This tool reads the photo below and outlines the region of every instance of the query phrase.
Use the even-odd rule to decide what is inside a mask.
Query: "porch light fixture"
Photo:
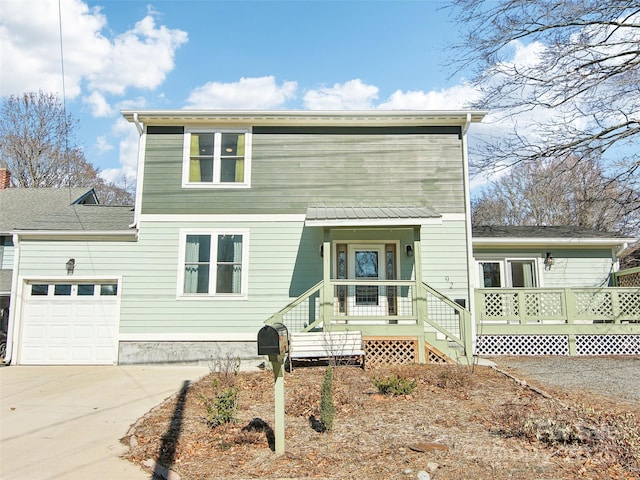
[[[66,269],[67,275],[73,275],[75,267],[75,260],[74,258],[70,258],[66,263]]]
[[[546,252],[544,262],[545,268],[546,270],[550,270],[554,263],[554,259],[551,252]]]
[[[320,257],[323,257],[324,255],[324,246],[325,245],[321,244],[319,246],[319,251]]]
[[[405,246],[405,250],[406,254],[408,257],[412,257],[414,254],[413,246],[410,244],[406,244]]]

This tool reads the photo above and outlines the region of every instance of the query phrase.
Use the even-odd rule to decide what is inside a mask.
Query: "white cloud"
[[[95,147],[99,152],[104,153],[108,152],[113,150],[114,147],[108,141],[106,137],[107,136],[102,135],[102,136],[97,137],[95,145]]]
[[[104,33],[108,22],[99,7],[90,8],[80,0],[62,1],[62,48],[64,57],[65,91],[67,99],[73,99],[82,94],[96,115],[105,115],[108,109],[105,94],[123,94],[131,87],[147,89],[157,88],[174,67],[175,50],[187,41],[187,34],[183,31],[156,25],[152,12],[136,23],[134,28],[117,36],[111,41]],[[50,0],[32,0],[27,3],[17,0],[2,0],[2,15],[0,19],[0,42],[2,49],[0,60],[0,95],[20,94],[27,91],[44,91],[62,94],[62,67],[58,3]]]
[[[304,102],[305,108],[313,110],[365,110],[374,108],[374,101],[377,99],[379,90],[376,86],[364,84],[360,79],[354,79],[341,84],[337,83],[330,87],[323,87],[318,89],[310,90],[304,95]]]
[[[108,117],[112,115],[113,111],[105,98],[100,92],[94,91],[90,95],[83,97],[83,103],[89,106],[93,117]]]
[[[140,21],[136,23],[134,28],[116,37],[114,41],[102,59],[102,68],[98,71],[88,75],[89,88],[115,94],[123,94],[128,87],[133,87],[145,89],[153,89],[159,86],[166,78],[166,74],[174,69],[174,58],[176,49],[188,40],[187,33],[179,30],[171,30],[164,26],[156,27],[154,18],[148,15]]]
[[[479,99],[479,93],[476,88],[468,84],[461,84],[444,90],[426,92],[422,91],[409,91],[405,92],[398,90],[391,95],[386,101],[377,106],[381,109],[413,109],[436,110],[454,110],[468,108],[475,101]]]
[[[135,181],[136,176],[138,159],[139,135],[135,126],[127,121],[123,118],[119,118],[113,125],[111,132],[113,137],[117,139],[119,154],[119,167],[101,170],[100,176],[107,181],[120,185],[123,178],[128,182]]]
[[[238,81],[230,83],[216,82],[209,82],[193,90],[188,98],[186,108],[203,109],[270,109],[282,107],[287,100],[295,98],[297,87],[297,82],[288,81],[278,85],[274,76],[266,76],[254,78],[242,78]]]

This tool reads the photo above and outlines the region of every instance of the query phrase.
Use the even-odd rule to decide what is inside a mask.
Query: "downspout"
[[[469,360],[475,352],[476,344],[475,303],[475,269],[473,251],[471,213],[470,190],[470,184],[468,160],[467,135],[468,130],[471,123],[471,113],[467,113],[465,122],[462,129],[463,165],[465,212],[466,244],[467,248],[467,262],[468,292],[469,304],[468,309],[470,313],[470,324],[465,327],[464,339],[465,347],[465,354]],[[469,347],[471,351],[468,351]]]
[[[14,338],[17,338],[14,332],[16,325],[16,312],[20,308],[17,306],[21,304],[21,295],[20,299],[17,293],[18,289],[19,267],[20,250],[19,246],[20,239],[19,234],[13,233],[14,255],[14,260],[12,273],[12,277],[10,303],[7,331],[6,350],[4,361],[7,365],[11,364],[13,353]]]
[[[145,145],[144,128],[139,119],[137,112],[133,114],[133,121],[139,134],[138,159],[136,189],[136,195],[134,205],[134,221],[128,228],[137,228],[139,223],[139,217],[141,209],[143,177],[144,165],[144,155]]]

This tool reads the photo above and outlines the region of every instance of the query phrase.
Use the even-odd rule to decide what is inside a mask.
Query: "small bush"
[[[333,368],[326,368],[321,390],[320,411],[320,421],[326,430],[327,431],[332,431],[333,423],[335,412],[335,406],[333,400]]]
[[[437,373],[437,377],[435,382],[437,387],[444,389],[450,388],[453,389],[461,389],[470,385],[471,372],[466,366],[446,365]]]
[[[204,395],[200,395],[206,409],[206,424],[213,428],[223,424],[235,421],[236,416],[239,391],[237,387],[225,387],[218,392],[213,400]]]
[[[392,374],[383,379],[374,377],[373,382],[379,393],[386,395],[388,394],[396,396],[403,395],[410,395],[415,389],[417,385],[417,381],[394,375],[396,374]]]

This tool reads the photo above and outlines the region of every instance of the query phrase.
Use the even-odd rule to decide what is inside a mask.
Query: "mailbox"
[[[286,326],[280,323],[273,323],[275,324],[266,325],[259,330],[257,339],[258,347],[258,355],[282,355],[288,352],[289,342],[288,332]]]

